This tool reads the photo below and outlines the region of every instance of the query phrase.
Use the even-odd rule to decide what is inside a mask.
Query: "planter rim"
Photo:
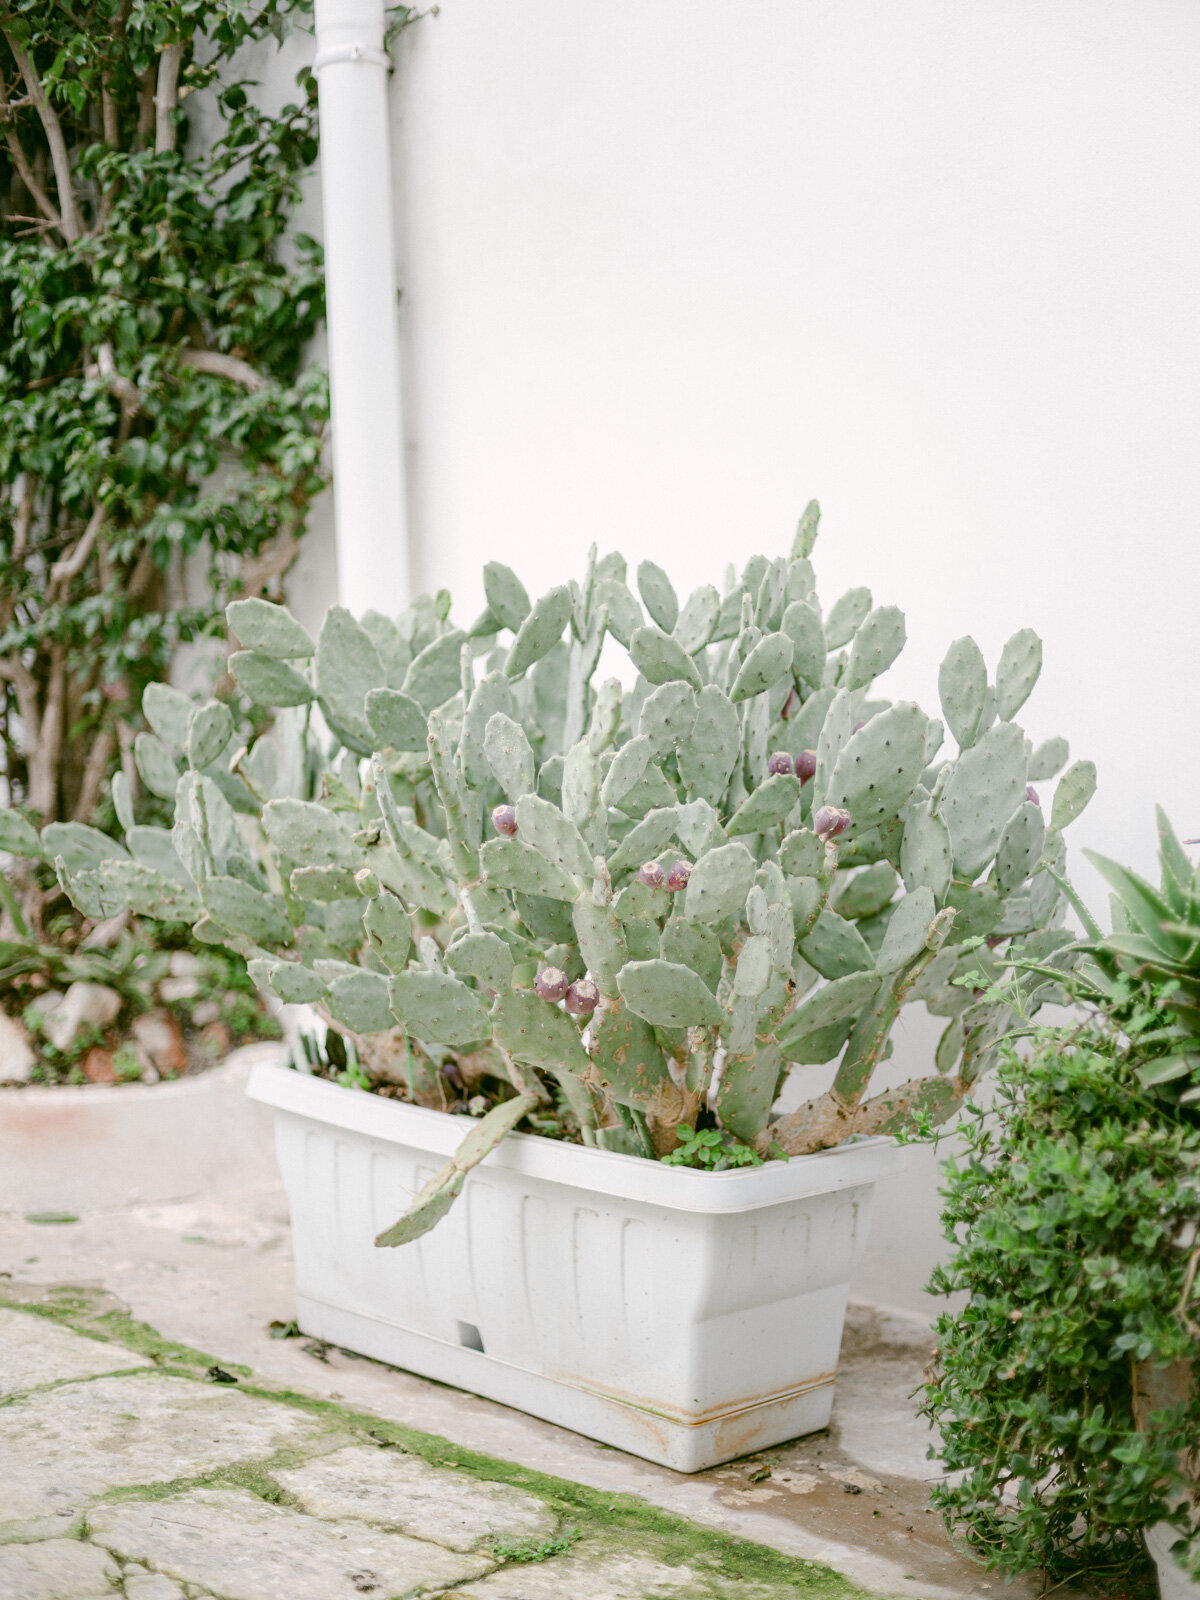
[[[752,1168],[713,1172],[666,1166],[649,1159],[573,1145],[531,1134],[512,1133],[480,1164],[595,1192],[688,1212],[737,1213],[874,1182],[903,1169],[907,1152],[890,1137],[878,1136],[853,1140],[839,1147]],[[250,1098],[308,1120],[393,1144],[451,1157],[465,1135],[469,1119],[347,1088],[285,1066],[258,1064],[252,1069],[246,1092]]]
[[[240,1067],[249,1066],[256,1069],[264,1064],[262,1058],[269,1050],[275,1061],[286,1057],[289,1048],[284,1040],[262,1040],[249,1043],[232,1050],[216,1064],[199,1073],[188,1073],[174,1079],[163,1079],[153,1085],[138,1081],[124,1084],[12,1084],[0,1086],[0,1104],[36,1104],[40,1106],[115,1106],[145,1099],[161,1100],[168,1097],[183,1098],[200,1093],[216,1080],[234,1076]]]

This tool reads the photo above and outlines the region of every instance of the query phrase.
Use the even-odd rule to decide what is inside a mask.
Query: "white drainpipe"
[[[389,128],[387,97],[389,59],[384,50],[384,0],[316,0],[316,54],[313,67],[318,79],[329,354],[331,381],[333,480],[340,601],[358,616],[370,607],[392,615],[408,603],[409,585]]]

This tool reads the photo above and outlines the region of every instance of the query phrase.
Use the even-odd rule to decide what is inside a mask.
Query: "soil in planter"
[[[390,1034],[367,1037],[345,1035],[330,1027],[322,1040],[314,1033],[301,1033],[300,1044],[309,1072],[336,1084],[452,1114],[481,1118],[499,1104],[515,1097],[515,1091],[490,1045],[468,1054],[446,1054],[436,1063],[397,1029]],[[702,1107],[694,1130],[682,1126],[675,1151],[656,1159],[643,1128],[641,1135],[631,1122],[598,1129],[600,1147],[709,1171],[763,1164],[763,1158],[720,1128],[715,1115]],[[539,1106],[516,1125],[520,1131],[578,1145],[584,1143],[577,1118],[553,1081],[546,1084],[555,1097],[553,1106]],[[614,1124],[621,1110],[613,1107]]]
[[[6,1086],[153,1083],[194,1075],[217,1065],[238,1045],[281,1036],[281,1030],[254,987],[241,958],[221,948],[196,945],[187,930],[131,924],[116,931],[110,943],[98,945],[35,946],[16,953],[11,945],[2,953],[10,958],[0,972],[0,1083]]]
[[[374,1042],[348,1037],[330,1028],[323,1039],[312,1033],[301,1033],[300,1046],[311,1074],[338,1084],[427,1108],[475,1118],[482,1117],[497,1104],[515,1097],[515,1091],[488,1048],[443,1061],[439,1069],[416,1048],[403,1041],[395,1052],[372,1054],[358,1048]],[[561,1100],[554,1109],[540,1108],[520,1121],[518,1130],[582,1145],[579,1124]]]

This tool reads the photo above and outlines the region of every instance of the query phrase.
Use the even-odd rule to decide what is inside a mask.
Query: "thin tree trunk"
[[[0,73],[0,118],[5,121],[5,141],[18,176],[40,211],[55,228],[62,231],[62,219],[30,165],[15,130],[7,125],[10,109],[4,86],[3,75]]]
[[[27,737],[33,741],[28,753],[29,775],[29,807],[46,820],[52,820],[56,813],[57,788],[66,691],[65,649],[63,645],[56,645],[52,652],[48,693],[39,728],[35,717],[33,726],[27,729]]]
[[[55,174],[60,214],[60,230],[69,244],[80,238],[81,226],[73,186],[73,177],[66,142],[58,116],[48,99],[31,61],[20,45],[6,32],[5,37],[43,126]]]
[[[183,48],[181,42],[166,46],[159,58],[155,99],[155,149],[158,154],[172,152],[175,147],[175,126],[173,114],[177,103],[177,88]]]
[[[103,784],[114,749],[115,739],[111,726],[104,726],[94,740],[85,764],[80,793],[73,811],[74,820],[87,823],[97,807],[101,797]]]

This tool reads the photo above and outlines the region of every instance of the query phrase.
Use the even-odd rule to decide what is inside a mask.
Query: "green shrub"
[[[1200,1215],[1200,1122],[1170,1098],[1142,1084],[1137,1051],[1101,1021],[1070,1030],[1040,1030],[1029,1061],[1009,1049],[996,1077],[996,1104],[987,1112],[969,1106],[965,1124],[966,1153],[949,1171],[944,1222],[957,1247],[949,1265],[934,1274],[933,1290],[969,1296],[965,1310],[938,1319],[939,1360],[926,1392],[926,1412],[941,1430],[946,1478],[932,1496],[954,1531],[986,1563],[1012,1574],[1041,1568],[1049,1584],[1080,1580],[1110,1595],[1130,1594],[1140,1582],[1153,1586],[1139,1530],[1165,1518],[1186,1532],[1187,1511],[1170,1509],[1173,1495],[1183,1487],[1178,1453],[1200,1437],[1200,1390],[1193,1380],[1191,1402],[1143,1432],[1134,1411],[1140,1368],[1198,1360],[1195,1222]],[[1184,1564],[1200,1576],[1200,1537],[1192,1535]]]

